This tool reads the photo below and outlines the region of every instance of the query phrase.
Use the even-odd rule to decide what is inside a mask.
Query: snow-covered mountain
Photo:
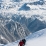
[[[42,10],[46,9],[46,1],[44,0],[23,0],[22,2],[18,2],[22,0],[12,0],[14,1],[7,0],[9,1],[5,0],[2,2],[0,2],[0,5],[1,9],[7,9],[5,10],[10,9],[8,10],[13,9],[17,10],[15,9],[17,9],[18,12],[18,9],[22,9],[22,11],[25,7],[25,10],[27,6],[28,7],[30,7],[30,11],[31,9],[33,10],[34,9],[36,10],[39,9],[44,9]],[[33,9],[32,8],[32,7],[34,7]],[[16,3],[16,1],[17,1],[17,2]],[[32,1],[33,1],[33,2],[32,3]],[[13,2],[14,2],[14,3],[13,4]],[[23,6],[24,5],[26,6]],[[42,7],[42,5],[43,5],[43,6]],[[38,8],[37,9],[37,7],[38,7]],[[27,9],[28,9],[28,8],[27,8]]]
[[[33,33],[40,30],[46,28],[46,22],[43,22],[39,20],[38,17],[41,17],[39,15],[32,15],[31,17],[27,18],[25,15],[24,16],[20,14],[11,14],[11,13],[0,14],[0,23],[1,25],[0,25],[0,36],[1,38],[0,38],[1,40],[0,40],[0,43],[1,43],[1,40],[2,40],[2,43],[6,44],[5,43],[13,42],[19,39],[25,38],[26,36],[28,36],[30,33]],[[4,39],[2,39],[2,36]],[[5,40],[4,40],[5,39]]]
[[[0,0],[0,33],[1,31],[0,35],[1,39],[0,37],[1,40],[0,41],[3,43],[13,42],[19,39],[23,38],[27,36],[31,33],[33,33],[42,29],[46,28],[46,0]]]
[[[26,16],[20,15],[19,16],[15,18],[15,16],[12,18],[13,20],[21,23],[21,24],[26,26],[27,27],[29,31],[34,32],[35,32],[42,29],[46,28],[46,23],[45,25],[46,22],[43,22],[37,18],[41,16],[38,15],[32,15],[32,16],[28,18],[24,17]],[[23,17],[22,18],[22,16],[23,16]],[[41,17],[41,18],[42,18],[43,17]],[[13,19],[13,18],[14,18],[15,19]]]
[[[6,24],[5,26],[0,25],[0,42],[1,44],[6,44],[6,43],[13,42],[19,39],[26,37],[30,32],[26,29],[20,24],[19,23],[15,23],[15,24],[13,22],[8,22],[8,24]],[[26,32],[27,31],[27,32]],[[28,32],[28,33],[27,33]]]
[[[10,24],[14,26],[13,28],[15,27],[13,24],[16,22],[20,23],[21,25],[23,25],[24,28],[26,27],[27,30],[29,30],[32,33],[37,31],[46,28],[46,21],[44,22],[44,20],[41,21],[41,19],[43,19],[44,17],[39,15],[29,15],[30,17],[28,17],[28,14],[26,18],[26,14],[23,15],[23,14],[11,14],[11,13],[5,13],[4,15],[2,14],[2,15],[0,15],[0,17],[1,18],[0,21],[3,25],[5,25],[5,27],[7,27],[8,28],[8,30],[12,30],[12,28],[9,26]],[[13,22],[13,21],[15,21]],[[28,18],[27,18],[28,17]],[[10,27],[10,28],[9,27]],[[11,29],[10,28],[11,28]]]
[[[26,45],[24,46],[31,46],[29,45],[34,46],[46,46],[46,28],[44,29],[43,29],[34,33],[30,35],[26,38],[27,42],[26,40]],[[16,42],[10,43],[6,45],[3,46],[11,46],[9,45],[14,46],[18,46],[18,42],[20,41]],[[36,43],[37,43],[37,44],[36,45]]]
[[[12,19],[13,16],[10,14],[11,15],[10,17],[9,16],[7,16],[7,14],[5,14],[6,16],[3,16],[3,14],[0,14],[0,43],[2,43],[2,44],[6,44],[6,43],[13,42],[19,39],[23,38],[27,36],[30,34],[30,32],[25,25],[25,27],[21,24],[19,22],[15,21]],[[12,16],[12,17],[11,17]],[[28,32],[28,33],[27,33]],[[3,38],[3,39],[2,39]]]

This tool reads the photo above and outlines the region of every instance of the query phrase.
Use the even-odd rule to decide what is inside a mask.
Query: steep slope
[[[2,36],[3,37],[7,40],[6,41],[5,41],[3,38],[1,43],[1,39],[0,39],[0,43],[5,44],[6,42],[7,41],[7,43],[16,41],[16,40],[26,37],[30,32],[21,25],[22,24],[10,22],[8,23],[3,27],[4,26],[0,25],[0,34],[1,36],[0,37]],[[28,33],[27,34],[27,32],[28,32]],[[3,43],[3,41],[4,41],[4,42]]]
[[[44,29],[34,33],[27,38],[29,38],[26,44],[28,44],[26,46],[30,45],[28,46],[32,45],[30,46],[46,46],[46,28]]]
[[[5,25],[6,29],[8,29],[10,33],[12,33],[17,39],[26,37],[29,33],[28,29],[26,27],[24,28],[20,23],[11,21],[9,22]],[[27,30],[28,33],[26,33]]]
[[[16,39],[6,28],[1,25],[0,26],[0,43],[3,44],[7,44],[7,43],[15,41]]]
[[[27,29],[26,25],[25,27],[18,22],[11,19],[12,17],[12,15],[10,13],[11,16],[8,16],[6,13],[6,16],[3,16],[3,14],[1,15],[0,13],[0,36],[1,40],[0,38],[0,43],[4,44],[3,43],[5,44],[11,42],[13,42],[19,39],[21,39],[29,35],[30,33],[31,32]],[[3,36],[4,39],[2,39]]]
[[[29,18],[27,14],[27,18],[25,13],[24,15],[22,14],[17,14],[5,13],[4,17],[2,13],[2,15],[0,15],[0,20],[3,25],[6,25],[7,28],[9,28],[8,30],[12,30],[11,29],[13,30],[14,29],[15,25],[14,27],[16,21],[17,22],[21,24],[19,25],[21,25],[32,33],[42,29],[46,28],[46,19],[45,21],[46,17],[46,16],[38,15],[29,15]],[[11,25],[12,25],[14,26],[10,29],[10,24]],[[11,22],[10,23],[10,21],[11,21]],[[12,29],[12,28],[13,28],[13,29]]]
[[[12,15],[12,20],[16,21],[20,23],[24,26],[24,24],[31,33],[32,31],[32,33],[42,29],[46,28],[46,23],[45,25],[46,22],[40,20],[44,18],[43,16],[37,15],[29,15],[32,17],[27,18],[27,17],[20,14],[21,15],[17,15],[15,18],[15,14],[13,17]]]
[[[25,46],[46,46],[46,28],[44,29],[34,33],[31,35],[28,36],[30,37],[26,38],[27,41]],[[13,42],[15,43],[11,43],[3,46],[11,46],[9,45],[14,46],[18,46],[18,42]]]
[[[36,38],[43,37],[45,36],[46,38],[46,28],[41,30],[40,30],[28,36],[27,39],[32,39]]]
[[[27,29],[24,29],[24,27],[18,23],[16,23],[15,25],[13,25],[14,23],[12,22],[12,23],[8,23],[8,24],[6,24],[4,27],[2,25],[0,25],[0,37],[3,37],[4,39],[3,39],[2,38],[0,39],[0,43],[2,43],[2,44],[6,44],[6,40],[8,44],[9,42],[13,42],[19,39],[26,37],[30,32]],[[2,39],[2,42],[1,42],[1,39]],[[28,33],[27,33],[28,32]],[[5,40],[4,40],[5,39]],[[4,41],[4,42],[3,42]]]
[[[24,11],[30,10],[30,7],[27,6],[27,3],[26,3],[19,9],[19,11],[22,10],[26,10]]]
[[[36,39],[30,40],[25,44],[28,44],[24,46],[46,46],[46,37],[41,37]]]
[[[31,32],[35,32],[42,29],[46,28],[46,24],[45,24],[39,20],[37,19],[35,19],[35,20],[31,22],[28,26],[28,27]]]

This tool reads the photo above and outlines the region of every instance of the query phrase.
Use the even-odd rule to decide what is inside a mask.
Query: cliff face
[[[6,18],[1,15],[0,16],[0,43],[5,44],[7,43],[16,41],[16,40],[24,38],[30,34],[30,31],[28,30],[26,26],[25,25],[25,29],[24,26],[19,23],[20,22],[16,22],[12,20],[11,20],[8,18]]]

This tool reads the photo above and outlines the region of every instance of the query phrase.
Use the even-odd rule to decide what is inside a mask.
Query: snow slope
[[[41,30],[32,34],[32,36],[30,34],[27,39],[26,39],[27,41],[25,46],[46,46],[46,29]],[[18,46],[18,41],[17,42],[9,43],[10,44],[4,45],[4,46]],[[29,38],[29,36],[32,37],[32,39],[31,38]],[[36,37],[38,37],[36,38]],[[35,36],[34,35],[35,35]],[[33,37],[32,37],[33,36]]]
[[[46,37],[41,37],[39,38],[27,41],[26,46],[46,46]]]

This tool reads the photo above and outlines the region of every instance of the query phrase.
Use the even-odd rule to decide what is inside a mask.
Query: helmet
[[[25,45],[26,41],[25,38],[24,40],[23,38],[22,40]]]

